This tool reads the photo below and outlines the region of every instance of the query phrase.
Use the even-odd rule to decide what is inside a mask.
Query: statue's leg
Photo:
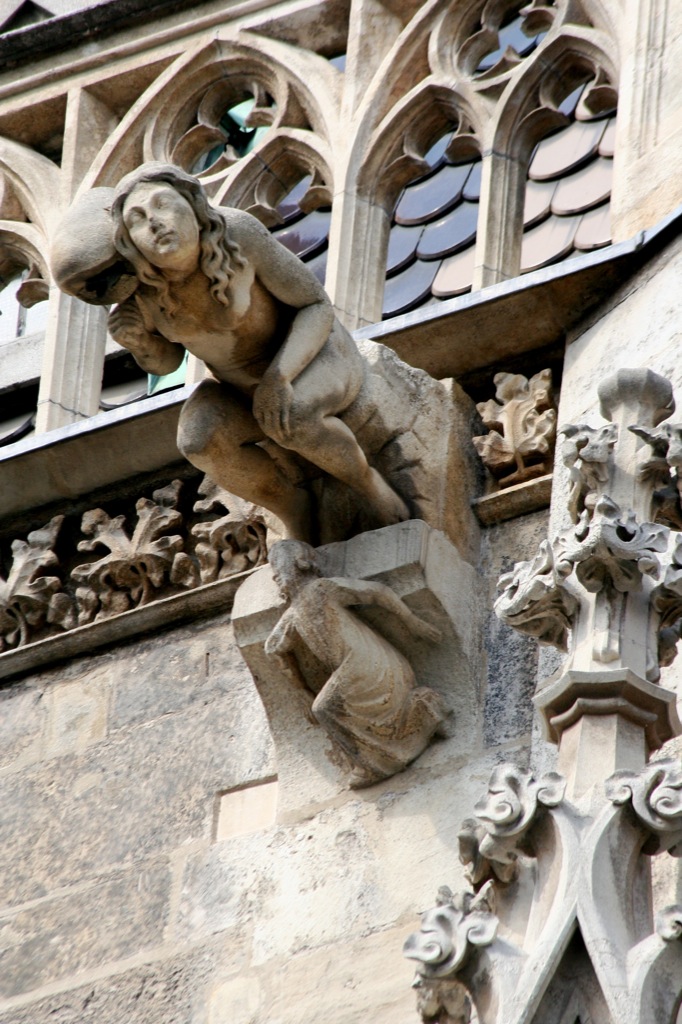
[[[290,448],[333,477],[341,481],[366,500],[381,526],[407,520],[411,516],[407,505],[376,469],[371,467],[354,434],[341,417],[356,396],[357,388],[348,388],[348,373],[342,359],[333,347],[326,347],[292,384],[294,394],[290,412],[288,433],[278,432],[274,439],[283,447]]]
[[[266,452],[255,443],[264,440],[264,435],[252,415],[249,400],[228,385],[212,380],[203,380],[185,404],[180,415],[177,439],[179,450],[192,464],[204,472],[221,487],[242,498],[268,509],[281,519],[288,537],[309,542],[311,529],[310,500],[308,492],[289,481]]]

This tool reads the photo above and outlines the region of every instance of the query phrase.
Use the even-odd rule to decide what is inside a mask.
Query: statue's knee
[[[219,385],[212,381],[203,381],[185,404],[182,410],[178,424],[177,443],[179,451],[189,460],[205,451],[209,445],[220,420],[221,403]]]
[[[296,450],[309,448],[311,442],[315,444],[315,436],[319,437],[319,431],[314,430],[314,423],[318,420],[315,412],[302,403],[294,401],[288,411],[286,428],[279,427],[270,432],[270,436],[280,445]]]

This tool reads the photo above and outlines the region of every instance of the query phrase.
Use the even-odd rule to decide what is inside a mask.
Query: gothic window
[[[5,282],[0,291],[0,344],[10,342],[18,338],[44,331],[47,314],[47,305],[44,301],[36,303],[29,307],[22,305],[20,301],[22,288],[29,273],[25,270]]]
[[[470,290],[473,277],[474,257],[480,190],[481,165],[479,157],[460,163],[447,155],[454,134],[450,131],[434,143],[424,157],[429,167],[428,172],[408,184],[403,190],[394,209],[388,247],[383,312],[385,318],[409,311],[434,300],[461,294]]]
[[[571,121],[567,126],[539,142],[530,160],[525,201],[521,272],[527,272],[610,244],[610,200],[616,119],[615,110],[608,107],[595,113],[589,109],[589,87],[584,84],[573,91],[562,103],[560,109]]]
[[[274,209],[281,222],[271,229],[274,237],[282,244],[307,264],[323,284],[326,270],[328,237],[332,207],[325,205],[309,210],[304,198],[308,192],[313,180],[312,175],[306,175],[284,197]],[[308,212],[301,207],[302,201]]]

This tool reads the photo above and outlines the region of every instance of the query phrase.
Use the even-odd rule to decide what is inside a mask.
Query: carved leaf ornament
[[[453,896],[446,886],[439,891],[437,906],[422,913],[420,930],[411,934],[405,942],[403,949],[404,956],[417,962],[417,976],[426,979],[452,977],[460,969],[472,947],[490,945],[497,934],[498,921],[493,911],[493,896],[492,885],[488,884],[476,895],[471,892],[460,892]]]
[[[672,758],[651,762],[638,772],[622,771],[614,773],[606,783],[606,795],[616,806],[630,803],[636,815],[652,834],[658,838],[658,843],[644,852],[657,852],[668,849],[677,856],[682,856],[682,762]]]
[[[592,517],[585,509],[576,528],[561,533],[556,558],[556,570],[560,577],[567,577],[575,569],[577,578],[587,591],[596,593],[610,586],[622,594],[641,589],[642,575],[656,576],[660,569],[658,553],[666,550],[668,535],[666,527],[648,523],[639,524],[632,510],[622,511],[618,505],[604,494],[596,501]]]
[[[548,472],[556,434],[556,412],[554,408],[551,387],[551,370],[544,370],[529,379],[519,374],[501,373],[495,374],[496,398],[476,405],[485,426],[490,428],[491,433],[473,438],[473,442],[483,461],[502,487]]]
[[[77,544],[80,551],[94,551],[101,546],[108,549],[108,553],[96,561],[78,566],[72,571],[72,576],[80,585],[77,591],[80,624],[102,619],[129,609],[147,604],[169,576],[175,556],[183,548],[183,538],[179,535],[168,536],[169,531],[181,526],[182,514],[171,506],[177,502],[181,482],[176,481],[166,488],[154,492],[152,500],[141,498],[136,505],[138,520],[131,538],[126,531],[124,515],[111,518],[103,509],[94,509],[83,516],[81,527],[83,533],[90,538]]]
[[[515,876],[521,843],[543,807],[550,808],[558,806],[564,798],[566,781],[559,773],[549,772],[536,780],[530,770],[504,763],[493,771],[486,795],[474,805],[475,818],[465,820],[459,833],[460,859],[466,867],[469,879],[475,886],[493,873],[500,881],[508,882]]]
[[[27,541],[14,540],[11,547],[13,560],[7,579],[0,578],[0,651],[22,646],[29,641],[32,629],[41,625],[47,620],[51,599],[63,587],[58,577],[44,575],[44,570],[59,563],[54,547],[64,516],[56,516],[45,526],[28,534]]]
[[[513,628],[562,650],[566,650],[569,630],[578,607],[578,600],[569,592],[556,570],[552,545],[545,539],[539,546],[537,555],[531,560],[517,563],[513,572],[501,576],[498,585],[501,591],[493,607],[500,620]]]

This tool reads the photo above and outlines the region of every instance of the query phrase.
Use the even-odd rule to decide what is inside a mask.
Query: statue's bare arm
[[[237,210],[229,210],[228,215],[228,227],[263,286],[279,301],[298,310],[292,322],[286,338],[270,364],[254,397],[254,413],[266,432],[276,428],[288,431],[288,415],[292,397],[291,384],[313,361],[329,338],[335,319],[331,304],[322,286],[314,275],[299,259],[278,243],[262,225],[249,215]]]
[[[394,614],[397,618],[414,636],[436,642],[442,639],[442,635],[438,629],[414,614],[402,600],[388,587],[380,583],[352,579],[329,579],[329,583],[333,584],[337,598],[346,606],[358,605],[379,606]]]
[[[146,372],[160,376],[171,373],[178,368],[182,361],[185,350],[182,346],[171,342],[160,334],[148,330],[145,325],[143,316],[133,296],[113,309],[109,315],[108,328],[111,335],[117,343],[131,352],[139,366]]]

